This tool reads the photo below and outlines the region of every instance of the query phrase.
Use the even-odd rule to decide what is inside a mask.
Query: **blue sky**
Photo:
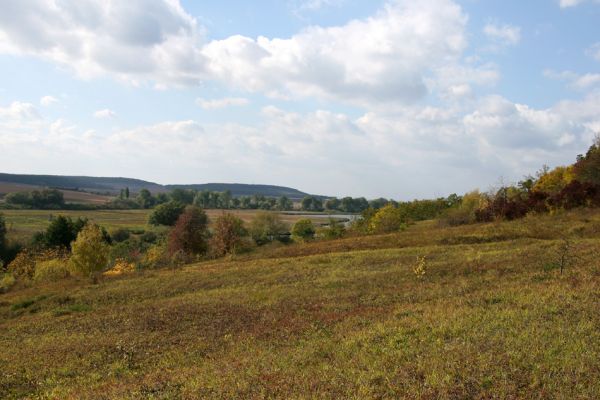
[[[600,129],[600,4],[597,0],[463,0],[384,1],[318,0],[197,2],[189,0],[132,0],[127,2],[91,0],[29,1],[3,1],[0,17],[0,164],[1,172],[135,177],[165,183],[239,182],[289,185],[311,193],[407,199],[437,196],[479,188],[485,191],[500,180],[515,181],[547,164],[551,166],[569,163],[587,148]]]

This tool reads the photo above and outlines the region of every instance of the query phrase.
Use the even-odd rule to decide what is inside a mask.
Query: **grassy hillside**
[[[72,190],[60,190],[64,196],[64,200],[69,203],[78,203],[85,204],[102,205],[110,201],[112,197],[85,192]],[[9,193],[38,190],[45,188],[45,186],[37,186],[24,184],[0,182],[0,198]]]
[[[0,296],[0,398],[114,399],[273,398],[421,398],[425,399],[490,398],[600,398],[600,213],[584,211],[504,223],[442,228],[431,222],[418,224],[399,234],[270,248],[238,258],[202,263],[175,270],[144,271],[130,276],[104,280],[95,285],[75,280],[15,290]],[[417,256],[426,256],[426,273],[421,280],[412,272]],[[557,268],[560,259],[568,260],[562,276]]]

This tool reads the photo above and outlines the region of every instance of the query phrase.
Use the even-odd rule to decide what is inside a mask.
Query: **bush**
[[[210,241],[211,252],[214,256],[218,257],[234,253],[242,247],[244,237],[247,236],[247,232],[243,225],[243,221],[239,218],[231,214],[227,213],[218,217],[215,222],[213,235]]]
[[[87,219],[78,218],[78,219],[74,221],[69,217],[60,215],[53,219],[45,232],[39,233],[34,237],[33,244],[39,246],[48,248],[59,247],[70,249],[71,243],[76,239],[78,234],[88,222]]]
[[[152,225],[158,225],[173,226],[177,223],[178,219],[182,214],[186,208],[185,204],[175,201],[170,201],[170,202],[162,204],[156,207],[152,213],[149,218],[149,223]]]
[[[16,282],[16,281],[15,277],[11,274],[9,273],[5,273],[1,275],[0,282],[0,293],[4,293],[8,291]]]
[[[259,246],[275,240],[283,241],[287,238],[286,234],[288,233],[288,227],[281,219],[278,214],[266,212],[258,212],[249,224],[249,232],[251,237]]]
[[[50,260],[37,262],[35,266],[35,270],[33,280],[37,282],[51,282],[67,278],[70,275],[69,272],[67,260],[63,259],[52,259]]]
[[[152,244],[156,243],[158,239],[158,235],[154,232],[150,231],[146,231],[148,232],[144,232],[140,237],[140,240],[144,243]]]
[[[316,231],[314,225],[310,219],[300,219],[294,224],[291,232],[294,239],[301,241],[308,241],[313,239],[315,235]]]
[[[102,274],[105,276],[117,276],[131,273],[135,272],[136,268],[136,264],[123,259],[117,259],[114,264],[112,268]]]
[[[130,231],[127,229],[123,228],[119,228],[110,232],[110,236],[113,241],[117,243],[120,243],[125,241],[129,239],[130,237]]]
[[[165,267],[169,265],[170,261],[170,256],[167,247],[164,243],[160,243],[152,246],[147,250],[142,259],[141,264],[142,268],[156,268]]]
[[[91,276],[107,267],[109,259],[109,247],[106,243],[102,231],[98,225],[94,224],[87,224],[79,234],[76,240],[72,245],[72,256],[70,260],[71,269],[76,273],[85,276]]]
[[[465,194],[459,204],[451,209],[447,210],[442,220],[442,222],[450,226],[455,226],[475,223],[477,219],[476,214],[478,210],[484,207],[487,202],[487,198],[477,190],[472,192]]]
[[[208,229],[208,218],[206,214],[201,208],[194,206],[187,206],[185,210],[179,217],[174,227],[169,234],[168,243],[168,249],[171,256],[180,250],[189,255],[192,254],[196,255],[206,253],[207,249]]]
[[[378,210],[369,222],[369,233],[373,233],[377,234],[397,232],[405,228],[408,221],[404,212],[391,204],[390,204]]]
[[[66,259],[67,257],[65,250],[59,249],[48,249],[44,250],[34,249],[24,249],[18,253],[12,262],[8,266],[8,271],[14,275],[14,277],[21,280],[26,279],[31,279],[34,277],[37,264],[46,261],[56,259]]]
[[[338,220],[334,218],[329,218],[329,224],[328,228],[324,230],[323,234],[326,239],[337,239],[342,237],[345,235],[346,231],[344,224]]]

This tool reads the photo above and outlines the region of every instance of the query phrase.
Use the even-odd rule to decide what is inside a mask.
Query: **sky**
[[[219,182],[285,185],[316,194],[404,200],[445,196],[517,181],[547,165],[551,167],[573,163],[577,154],[584,153],[600,130],[600,0],[259,0],[253,1],[129,0],[0,0],[0,172],[130,177],[171,184]]]

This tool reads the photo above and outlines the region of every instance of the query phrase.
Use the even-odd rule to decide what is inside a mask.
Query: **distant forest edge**
[[[308,194],[293,188],[272,185],[215,183],[197,184],[163,185],[138,179],[117,177],[62,176],[56,175],[28,175],[0,173],[0,194],[15,192],[14,185],[28,185],[21,190],[30,190],[48,188],[70,191],[87,192],[99,195],[113,196],[119,195],[121,191],[127,188],[133,194],[138,193],[143,189],[148,190],[153,194],[166,193],[176,189],[217,192],[230,192],[232,197],[260,195],[268,197],[279,197],[283,196],[295,201],[300,200],[308,195]],[[77,195],[72,202],[76,202]]]

